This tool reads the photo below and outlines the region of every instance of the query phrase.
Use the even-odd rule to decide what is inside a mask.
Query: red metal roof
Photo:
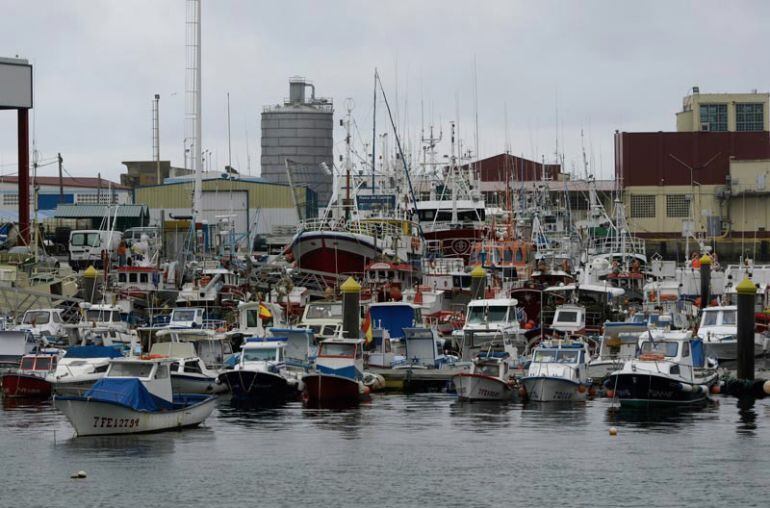
[[[103,178],[91,177],[62,177],[62,185],[66,187],[73,187],[92,188],[96,189],[100,187],[105,191],[109,187],[115,190],[128,190],[131,188],[115,182],[112,182]],[[54,186],[59,186],[60,182],[58,177],[48,176],[39,176],[34,179],[37,185]],[[1,176],[0,182],[7,183],[18,183],[18,176]]]
[[[729,173],[729,162],[731,158],[738,160],[770,159],[770,135],[766,132],[660,132],[638,133],[615,132],[615,176],[623,179],[623,186],[682,185],[691,185],[690,169],[686,166],[693,167],[692,179],[700,184],[713,185],[725,184],[725,178]]]
[[[488,158],[479,160],[475,164],[478,169],[481,181],[509,181],[507,175],[513,174],[516,181],[533,181],[542,179],[543,168],[545,169],[546,177],[550,179],[556,180],[560,172],[561,168],[559,164],[544,164],[508,154],[499,154]]]

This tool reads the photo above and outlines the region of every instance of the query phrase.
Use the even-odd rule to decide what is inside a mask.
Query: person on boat
[[[127,251],[127,246],[125,240],[121,240],[121,241],[117,248],[117,252],[119,260],[119,266],[123,267],[126,265]]]

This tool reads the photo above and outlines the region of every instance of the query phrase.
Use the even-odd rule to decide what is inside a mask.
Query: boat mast
[[[345,124],[346,130],[346,157],[345,161],[346,185],[346,190],[344,206],[345,212],[345,220],[349,222],[351,213],[351,194],[350,190],[351,184],[351,133],[350,129],[351,125],[351,112],[353,108],[353,100],[349,98],[345,100],[345,105],[347,112]]]
[[[372,139],[372,152],[371,161],[372,171],[371,192],[373,196],[375,194],[376,178],[375,174],[376,170],[376,115],[377,91],[376,87],[377,83],[377,69],[375,68],[374,76],[373,97]]]
[[[201,0],[187,0],[186,38],[187,62],[186,72],[188,136],[191,146],[191,155],[195,174],[193,198],[193,234],[195,234],[194,224],[201,219],[202,208],[202,105],[201,96],[202,92],[201,73]]]

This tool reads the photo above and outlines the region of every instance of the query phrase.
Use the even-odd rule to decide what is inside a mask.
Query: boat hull
[[[64,413],[74,428],[78,436],[132,434],[154,432],[198,426],[212,413],[216,405],[217,400],[214,396],[206,398],[202,401],[184,408],[170,411],[152,412],[139,411],[113,403],[78,398],[54,397],[54,404],[56,408]]]
[[[510,400],[513,396],[512,386],[500,379],[479,374],[466,373],[462,373],[453,377],[453,382],[458,396],[460,400],[478,401],[489,400]]]
[[[521,384],[524,386],[528,400],[540,402],[580,402],[586,400],[588,391],[587,387],[575,381],[563,378],[543,376],[533,376],[521,378]]]
[[[716,376],[701,384],[684,383],[678,380],[659,375],[637,372],[635,373],[619,373],[612,375],[605,380],[604,385],[607,389],[612,390],[615,398],[619,400],[621,405],[674,404],[692,404],[702,402],[708,398],[709,384],[716,381]]]
[[[52,390],[52,384],[42,377],[30,375],[13,373],[6,373],[1,377],[2,391],[4,396],[8,398],[47,398],[51,396]]]
[[[69,396],[77,396],[81,395],[91,388],[95,382],[99,380],[102,376],[86,378],[80,380],[70,381],[51,381],[52,391],[54,395]]]
[[[177,393],[210,394],[218,394],[223,393],[227,390],[227,386],[217,382],[216,378],[205,376],[197,376],[186,374],[172,373],[171,378],[172,392]]]
[[[710,358],[715,358],[721,361],[733,361],[737,359],[737,340],[729,340],[725,341],[704,341],[704,348],[706,356]],[[761,356],[766,353],[764,343],[759,340],[755,340],[754,347],[754,352],[755,356]]]
[[[359,402],[362,398],[364,394],[361,389],[361,385],[357,380],[345,377],[318,373],[305,375],[302,379],[304,384],[303,393],[303,401],[307,404],[311,405],[322,404],[351,404]]]
[[[344,232],[327,231],[317,232],[310,231],[299,234],[295,239],[290,248],[299,269],[334,274],[353,272],[363,273],[366,265],[372,260],[378,258],[381,251],[368,236]]]
[[[299,394],[297,387],[282,376],[274,373],[243,370],[236,370],[223,373],[219,376],[223,386],[229,387],[233,400],[257,403],[268,403],[296,399]]]

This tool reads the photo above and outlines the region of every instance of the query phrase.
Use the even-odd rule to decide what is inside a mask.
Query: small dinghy
[[[98,381],[81,397],[54,396],[54,406],[63,412],[74,428],[78,436],[143,433],[198,426],[214,411],[218,399],[214,396],[195,394],[172,394],[169,366],[173,359],[144,357],[112,360],[104,378]]]
[[[478,401],[501,400],[512,400],[514,381],[509,372],[508,358],[511,356],[506,352],[489,352],[478,354],[472,365],[470,372],[457,373],[452,379],[458,396],[460,400]]]
[[[48,399],[52,393],[52,385],[46,378],[56,370],[62,350],[50,348],[52,349],[42,349],[37,353],[23,356],[17,370],[12,372],[6,372],[0,378],[0,383],[3,395],[8,398],[37,398]]]

